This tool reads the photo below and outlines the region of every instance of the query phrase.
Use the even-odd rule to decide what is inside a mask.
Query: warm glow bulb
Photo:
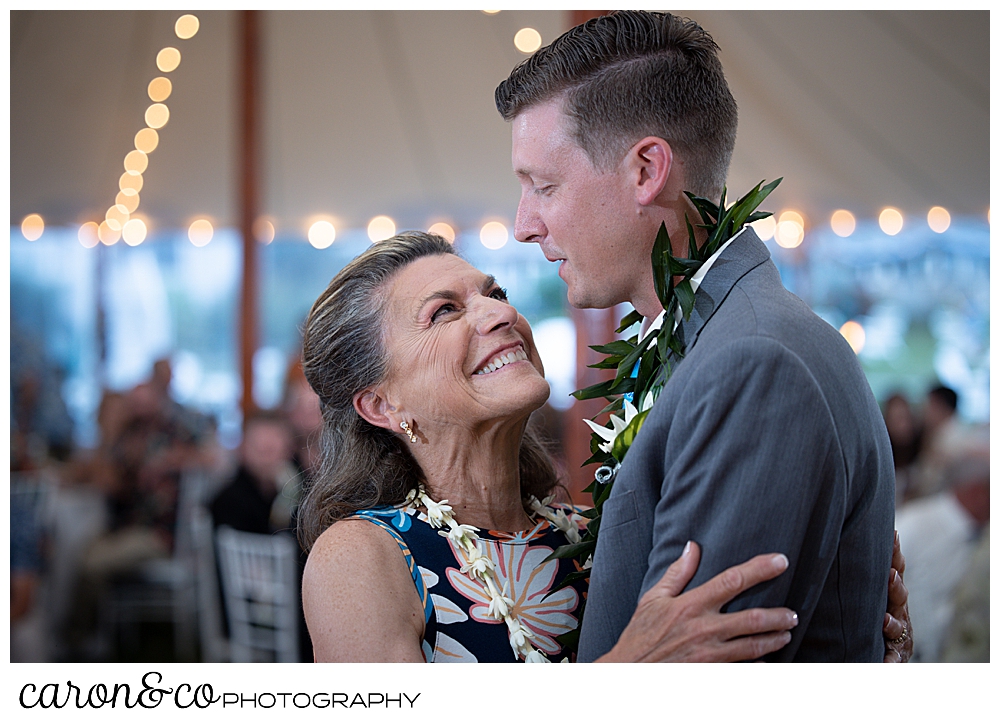
[[[498,13],[502,11],[499,10],[482,10],[483,13],[489,15],[493,15]]]
[[[307,236],[309,243],[314,247],[318,249],[324,249],[332,245],[336,238],[336,230],[332,223],[328,221],[322,220],[314,223],[310,226]]]
[[[211,240],[214,234],[214,229],[210,221],[206,219],[197,219],[189,226],[188,235],[190,242],[197,247],[202,247],[208,244]]]
[[[269,245],[275,238],[275,228],[272,222],[266,218],[258,218],[253,225],[253,234],[260,244]]]
[[[517,49],[522,53],[529,54],[537,50],[542,45],[542,39],[540,33],[533,28],[527,27],[521,29],[515,34],[514,43]]]
[[[370,240],[374,243],[385,240],[395,235],[396,229],[394,221],[388,216],[381,215],[372,218],[367,227],[367,233]]]
[[[99,227],[97,223],[90,221],[81,225],[78,231],[78,239],[84,248],[93,248],[100,242],[98,235]]]
[[[883,232],[891,236],[898,234],[902,230],[903,224],[903,216],[899,210],[891,207],[887,207],[880,212],[879,219],[879,225]]]
[[[863,348],[865,344],[866,337],[864,329],[858,322],[852,320],[844,323],[840,329],[840,333],[848,342],[855,354],[859,354]]]
[[[138,209],[140,202],[139,194],[130,189],[127,191],[120,191],[116,197],[116,205],[120,205],[125,207],[129,214],[133,214]]]
[[[104,245],[109,246],[113,245],[121,238],[121,230],[112,228],[105,219],[98,227],[98,238]]]
[[[143,175],[126,172],[120,177],[119,184],[120,190],[124,191],[130,189],[137,192],[141,191],[143,184]]]
[[[116,231],[120,231],[129,219],[130,213],[124,205],[116,204],[109,208],[106,214],[106,221],[109,227]]]
[[[778,223],[776,228],[775,239],[779,246],[790,249],[798,247],[802,242],[804,238],[804,230],[802,225],[793,220],[783,220]]]
[[[175,24],[175,33],[179,39],[186,40],[191,38],[198,32],[200,25],[199,19],[194,15],[190,14],[186,14],[179,17]]]
[[[143,221],[139,219],[131,219],[122,227],[122,238],[127,245],[132,246],[138,246],[146,237],[147,233],[147,229]]]
[[[154,102],[163,102],[171,95],[172,89],[172,83],[168,78],[160,76],[151,80],[148,86],[147,91],[149,98]]]
[[[950,227],[951,219],[950,214],[945,208],[938,206],[934,206],[929,211],[927,217],[928,226],[936,233],[944,233]]]
[[[490,221],[483,225],[480,232],[480,239],[482,244],[488,249],[495,250],[503,247],[508,242],[508,230],[504,224],[496,221]]]
[[[802,215],[798,212],[794,210],[785,210],[780,215],[778,219],[778,223],[788,221],[793,222],[804,228],[805,223]]]
[[[166,125],[169,119],[169,110],[167,106],[161,103],[155,103],[147,108],[145,115],[145,121],[150,128],[157,129],[161,128]]]
[[[181,61],[181,54],[176,48],[170,47],[165,47],[157,54],[156,61],[156,65],[161,72],[167,73],[171,72],[177,68]]]
[[[134,150],[127,154],[124,160],[124,167],[126,171],[135,174],[142,174],[146,169],[148,165],[148,157],[142,151]]]
[[[135,148],[143,153],[148,154],[154,151],[158,145],[159,139],[157,131],[148,127],[139,131],[136,135],[134,141]]]
[[[777,223],[773,215],[755,221],[750,224],[754,231],[761,240],[768,240],[774,237]]]
[[[44,231],[44,221],[39,214],[29,214],[22,220],[21,227],[22,235],[29,241],[34,241],[41,237]]]
[[[454,228],[446,222],[437,222],[430,226],[428,232],[442,237],[450,243],[454,243],[456,236]]]
[[[856,220],[853,214],[846,210],[841,209],[835,211],[831,217],[831,227],[834,233],[839,236],[845,238],[850,236],[854,231],[856,227]]]

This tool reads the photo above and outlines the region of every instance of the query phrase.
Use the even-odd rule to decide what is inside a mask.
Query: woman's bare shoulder
[[[394,539],[376,524],[358,518],[337,521],[317,539],[308,556],[302,580],[302,601],[317,660],[421,660],[420,643],[423,633],[424,618],[421,603],[402,552]]]

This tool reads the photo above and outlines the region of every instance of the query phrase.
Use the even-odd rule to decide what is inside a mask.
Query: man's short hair
[[[663,137],[686,163],[686,190],[717,201],[723,187],[736,138],[737,107],[727,85],[717,53],[719,48],[710,35],[695,22],[669,14],[638,11],[622,11],[592,19],[571,29],[518,65],[496,89],[495,100],[499,112],[508,122],[530,107],[562,96],[566,113],[573,122],[575,139],[597,169],[612,170],[631,146],[646,136]]]

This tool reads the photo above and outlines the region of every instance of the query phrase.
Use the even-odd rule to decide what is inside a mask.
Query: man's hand
[[[760,555],[742,564],[729,568],[702,585],[683,593],[684,587],[694,576],[700,560],[700,550],[697,544],[689,542],[683,554],[667,570],[659,582],[641,598],[636,611],[614,648],[595,662],[726,662],[755,659],[781,648],[791,640],[790,629],[798,625],[797,613],[786,608],[757,608],[722,614],[719,609],[727,602],[749,588],[778,576],[788,568],[788,559],[781,554]]]
[[[898,531],[894,536],[893,554],[888,586],[887,611],[884,618],[883,633],[885,640],[885,650],[884,663],[908,662],[912,654],[913,646],[913,632],[907,605],[908,592],[903,581],[903,574],[905,570],[905,559],[901,551]]]

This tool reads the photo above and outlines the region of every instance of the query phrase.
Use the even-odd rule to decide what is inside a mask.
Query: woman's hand
[[[908,591],[903,581],[903,574],[905,570],[905,559],[901,551],[898,531],[894,537],[892,564],[889,577],[887,611],[884,618],[883,633],[885,640],[885,648],[884,663],[908,662],[912,654],[913,647],[912,630],[908,609]]]
[[[786,608],[758,608],[720,614],[720,608],[743,591],[781,574],[788,566],[788,559],[781,554],[760,555],[742,564],[729,568],[702,585],[686,592],[681,592],[696,572],[700,559],[700,549],[696,543],[689,542],[680,558],[671,565],[659,582],[641,598],[636,611],[614,648],[596,662],[726,662],[755,659],[781,648],[791,640],[790,629],[798,624],[797,613]]]

